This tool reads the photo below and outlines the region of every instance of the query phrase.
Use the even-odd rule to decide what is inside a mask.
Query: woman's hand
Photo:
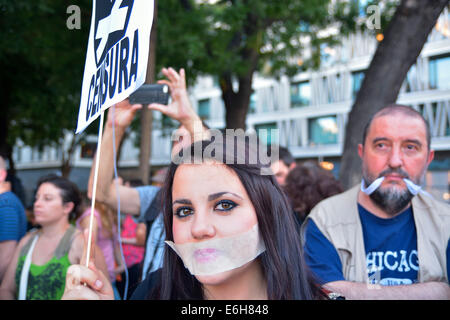
[[[134,118],[136,111],[142,108],[142,104],[135,104],[131,105],[128,99],[126,99],[109,108],[107,119],[107,126],[112,127],[113,120],[116,128],[122,129],[126,129],[131,123]]]
[[[186,88],[185,73],[184,69],[180,69],[179,73],[172,68],[163,68],[162,73],[166,76],[168,80],[159,80],[158,83],[167,85],[170,89],[170,93],[173,101],[168,105],[164,105],[155,103],[149,105],[148,108],[153,110],[157,110],[171,118],[178,121],[187,127],[191,122],[199,120],[198,116],[192,107],[188,96]]]
[[[110,283],[103,273],[95,268],[95,265],[91,262],[88,268],[82,265],[71,265],[67,272],[65,290],[61,300],[114,300],[114,293]]]

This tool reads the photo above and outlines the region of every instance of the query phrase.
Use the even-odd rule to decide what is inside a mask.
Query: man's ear
[[[429,155],[428,153],[427,165],[428,167],[434,158],[435,153],[434,150],[430,150]]]
[[[364,146],[362,144],[358,144],[358,154],[361,159],[363,158]]]

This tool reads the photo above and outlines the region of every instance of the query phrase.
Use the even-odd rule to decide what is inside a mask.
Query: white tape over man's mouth
[[[386,177],[382,177],[378,178],[374,181],[367,187],[365,187],[364,179],[362,179],[361,184],[361,191],[367,194],[368,195],[372,194],[374,191],[380,187],[385,178]],[[408,188],[409,192],[415,196],[416,195],[421,191],[422,187],[416,184],[410,180],[406,178],[402,178]]]
[[[171,241],[165,241],[178,255],[182,260],[185,266],[192,275],[212,275],[231,270],[239,267],[253,260],[265,251],[265,245],[259,233],[258,224],[255,224],[250,230],[240,234],[228,237],[211,239],[199,242],[192,242],[181,244],[176,244]]]

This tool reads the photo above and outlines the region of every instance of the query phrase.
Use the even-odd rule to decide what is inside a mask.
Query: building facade
[[[263,129],[278,129],[264,139],[269,143],[277,143],[288,148],[298,161],[314,159],[327,164],[327,168],[338,174],[343,147],[345,130],[348,115],[377,45],[377,41],[373,35],[357,33],[346,38],[339,47],[324,48],[322,57],[323,63],[319,70],[299,73],[292,78],[282,77],[278,80],[255,75],[249,113],[246,122],[248,130],[258,133]],[[448,6],[442,13],[416,62],[409,71],[399,94],[397,103],[411,106],[423,114],[430,126],[432,135],[431,146],[436,152],[435,160],[431,163],[425,178],[424,185],[425,189],[439,199],[450,202],[450,16]],[[54,148],[47,148],[40,152],[29,147],[17,145],[14,150],[14,157],[19,177],[32,187],[43,172],[58,172],[61,161],[61,152]],[[192,103],[202,119],[212,128],[223,128],[225,112],[220,89],[212,77],[203,77],[189,90]],[[160,113],[154,112],[155,125],[152,134],[152,166],[163,166],[169,164],[171,144],[170,130],[164,129],[160,124],[165,122]],[[92,155],[96,145],[96,137],[90,137],[87,144],[76,149],[73,162],[73,168],[70,178],[77,182],[82,190],[86,189],[86,184],[92,162]],[[138,166],[139,150],[135,145],[132,135],[124,143],[119,164],[123,171]]]

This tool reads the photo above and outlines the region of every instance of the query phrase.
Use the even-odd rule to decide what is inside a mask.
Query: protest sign
[[[83,80],[77,128],[75,133],[80,133],[100,115],[100,119],[94,176],[86,257],[86,266],[88,266],[91,255],[94,210],[95,204],[99,163],[103,128],[104,112],[108,107],[125,99],[145,82],[149,50],[150,35],[153,18],[154,0],[94,0]]]
[[[112,105],[125,99],[145,82],[149,49],[150,34],[153,18],[154,0],[94,0],[86,59],[82,87],[78,121],[76,133],[80,133],[104,111]]]

